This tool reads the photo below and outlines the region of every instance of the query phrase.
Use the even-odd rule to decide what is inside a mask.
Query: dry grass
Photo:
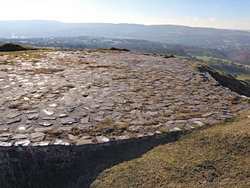
[[[192,112],[188,113],[180,113],[176,115],[173,119],[174,120],[187,120],[193,118],[201,118],[202,117],[202,113],[195,113],[197,112],[191,113]]]
[[[135,86],[137,87],[134,87],[130,90],[133,92],[137,92],[146,91],[146,87],[141,87]]]
[[[0,52],[0,56],[6,55],[10,56],[8,58],[8,60],[11,60],[15,58],[20,58],[25,60],[36,59],[40,59],[45,57],[48,53],[43,51],[18,51],[14,52]]]
[[[18,110],[22,111],[20,110],[29,110],[33,107],[30,105],[21,105],[23,106],[19,106],[18,109]]]
[[[96,134],[100,134],[108,136],[118,135],[127,130],[128,126],[127,124],[116,124],[114,119],[109,117],[108,117],[103,120],[99,122],[95,125],[95,128],[91,134],[93,135]]]
[[[30,105],[26,105],[22,102],[17,102],[19,103],[14,103],[7,106],[11,109],[17,109],[21,111],[22,110],[29,110],[33,107]]]
[[[246,118],[250,114],[250,110],[246,110],[235,118],[215,125],[194,130],[187,134],[182,136],[179,141],[173,142],[158,146],[137,159],[119,164],[102,172],[96,180],[92,183],[91,187],[99,187],[106,188],[111,187],[116,188],[121,187],[125,188],[132,187],[155,187],[157,188],[166,187],[170,188],[175,187],[197,188],[195,187],[222,187],[229,188],[240,187],[245,188],[250,186],[250,118]]]
[[[27,69],[24,71],[31,72],[33,74],[52,74],[58,72],[64,71],[64,69],[52,68],[41,68],[37,69]]]
[[[48,140],[53,141],[57,139],[58,138],[60,139],[67,138],[67,132],[65,131],[59,130],[55,129],[57,130],[50,130],[44,131],[45,136],[45,140]]]
[[[115,66],[109,65],[90,65],[86,67],[89,68],[94,69],[97,68],[112,68]]]
[[[92,63],[94,62],[82,61],[83,60],[79,61],[78,60],[77,65],[82,65],[83,64],[87,65]]]
[[[17,103],[14,103],[7,106],[11,109],[16,109],[20,107],[23,103],[21,102]]]

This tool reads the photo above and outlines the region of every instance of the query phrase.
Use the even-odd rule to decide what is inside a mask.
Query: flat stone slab
[[[4,55],[0,53],[0,102],[1,106],[0,120],[0,146],[27,146],[68,145],[72,144],[81,145],[102,144],[110,142],[127,140],[133,137],[143,138],[166,131],[176,131],[198,127],[217,122],[235,115],[249,106],[249,99],[236,93],[221,85],[207,73],[206,77],[188,62],[177,58],[164,58],[164,56],[131,52],[123,52],[103,50],[82,50],[80,51],[36,51],[32,52],[26,51],[19,55],[10,52]],[[2,62],[8,61],[13,62],[7,64]]]

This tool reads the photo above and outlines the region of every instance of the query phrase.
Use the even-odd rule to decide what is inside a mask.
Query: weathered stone
[[[174,127],[170,129],[169,128],[169,132],[179,131],[182,130],[178,127]]]
[[[7,115],[7,118],[12,119],[13,119],[23,114],[19,113],[13,112],[15,113],[9,113],[11,114]]]
[[[49,127],[53,125],[53,123],[49,122],[41,122],[37,124],[41,125],[39,126]]]
[[[67,146],[71,144],[69,142],[57,139],[56,139],[54,143],[54,145],[63,145]]]
[[[84,137],[83,137],[77,141],[76,144],[77,145],[86,145],[93,144],[92,140],[88,138]]]
[[[61,124],[64,125],[71,125],[75,123],[77,123],[77,121],[73,118],[64,118],[62,119],[61,120]]]
[[[28,120],[37,120],[39,118],[39,114],[31,114],[27,116]]]
[[[24,132],[30,129],[32,126],[31,124],[24,124],[26,125],[21,125],[17,127],[16,132]]]
[[[128,129],[133,132],[138,132],[144,129],[144,127],[142,126],[137,126],[133,125],[128,128]]]
[[[127,135],[122,135],[124,136],[116,136],[114,137],[116,141],[125,140],[127,140],[131,138]]]
[[[1,137],[8,137],[12,135],[12,133],[4,133],[0,134]]]
[[[12,143],[8,142],[1,142],[0,140],[0,146],[3,147],[1,146],[5,147],[9,147],[12,146]]]
[[[58,117],[49,116],[45,116],[41,118],[43,119],[41,120],[56,120],[57,118]]]
[[[81,129],[84,129],[93,127],[92,124],[88,123],[83,123],[85,124],[80,124],[77,126]]]
[[[40,132],[35,132],[37,133],[31,133],[29,137],[31,141],[32,140],[34,142],[39,142],[44,140],[45,136],[45,134]]]
[[[147,138],[148,136],[149,135],[138,133],[135,135],[139,138]]]
[[[74,112],[75,108],[76,107],[69,107],[68,109],[67,107],[67,112],[71,113]]]
[[[188,123],[188,121],[186,120],[176,120],[175,119],[174,124],[179,125],[184,125]]]
[[[50,104],[49,106],[54,108],[58,106],[57,104],[53,103],[54,104]]]
[[[103,136],[97,136],[96,139],[98,143],[104,143],[109,142],[109,139],[107,137]]]
[[[21,134],[15,134],[17,135],[13,135],[12,138],[14,140],[20,140],[28,138],[27,137],[27,135]]]
[[[65,127],[58,127],[57,130],[66,131],[71,131],[72,127],[67,127],[63,126]]]
[[[99,122],[103,121],[104,119],[104,117],[102,116],[96,116],[98,117],[94,117],[93,120]],[[85,118],[85,120],[86,120],[86,119]],[[84,123],[84,120],[83,121]]]
[[[149,136],[153,136],[155,134],[152,132],[148,132],[147,135]]]
[[[57,95],[55,94],[50,94],[45,97],[47,98],[56,98]]]
[[[54,112],[49,110],[43,110],[43,111],[46,115],[50,116],[54,114]]]
[[[114,106],[114,102],[108,102],[103,104],[104,106],[113,107]]]
[[[10,133],[2,133],[4,134],[0,134],[0,141],[5,141],[9,140],[10,136],[12,136],[12,134]]]
[[[59,118],[64,118],[70,116],[67,114],[61,114],[60,113]]]
[[[203,113],[202,117],[205,118],[209,117],[215,114],[214,112],[209,112],[204,114]]]
[[[12,124],[16,123],[21,122],[22,119],[20,118],[14,118],[16,119],[12,119],[7,122],[7,124]]]
[[[199,126],[203,126],[205,124],[203,122],[199,121],[195,121],[193,122]]]
[[[35,128],[34,131],[37,132],[42,132],[52,130],[52,127],[41,127],[43,128],[38,127],[40,128]]]
[[[164,113],[167,114],[174,114],[175,112],[171,110],[165,110]]]
[[[47,146],[51,143],[48,141],[41,141],[43,142],[34,143],[33,146]]]
[[[154,133],[158,134],[162,134],[162,132],[158,130]]]
[[[147,116],[156,116],[160,113],[157,112],[154,112],[148,111],[144,114]]]
[[[15,146],[28,146],[30,144],[30,140],[23,140],[15,142]]]
[[[68,136],[70,140],[74,140],[78,139],[78,137],[71,134],[68,135]]]
[[[83,118],[82,117],[81,122],[82,124],[86,124],[89,123],[89,118],[87,117]]]

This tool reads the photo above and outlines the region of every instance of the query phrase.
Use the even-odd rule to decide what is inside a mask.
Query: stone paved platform
[[[211,124],[232,116],[249,106],[248,98],[239,95],[222,86],[208,74],[204,75],[188,62],[175,58],[165,58],[159,55],[101,50],[88,50],[84,51],[34,51],[0,53],[0,146],[26,146],[30,145],[34,146],[59,145],[104,143],[114,140],[124,140],[135,137],[141,137],[159,134],[164,131],[175,131],[183,129],[189,129],[207,124]]]

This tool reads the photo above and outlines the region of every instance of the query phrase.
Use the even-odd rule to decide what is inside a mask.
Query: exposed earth
[[[176,58],[168,58],[158,55],[119,51],[103,50],[63,51],[52,51],[0,52],[0,146],[35,146],[58,145],[79,145],[101,143],[130,139],[136,137],[144,137],[168,131],[177,131],[183,129],[189,129],[217,122],[233,116],[249,106],[248,98],[240,95],[221,85],[207,73],[201,73],[192,63]]]

